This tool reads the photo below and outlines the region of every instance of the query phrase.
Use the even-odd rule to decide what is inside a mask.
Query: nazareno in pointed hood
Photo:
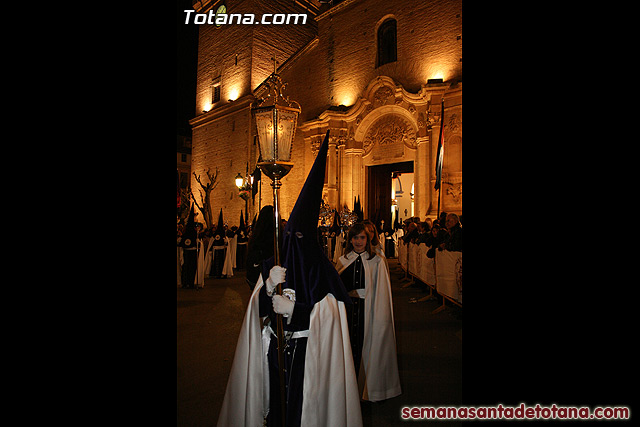
[[[238,243],[243,242],[247,242],[248,240],[246,227],[242,211],[240,213],[240,225],[237,230],[236,232],[238,241]]]
[[[195,226],[195,214],[193,205],[192,204],[190,211],[187,221],[183,230],[180,246],[184,248],[192,248],[196,246],[197,232]]]
[[[217,226],[212,237],[213,237],[213,246],[216,247],[224,246],[224,239],[225,235],[222,208],[220,211]]]
[[[341,223],[339,214],[337,210],[334,213],[333,223],[329,229],[329,233],[334,233],[332,234],[337,235],[340,233],[341,229]]]
[[[281,265],[286,268],[286,281],[283,287],[294,289],[296,293],[296,302],[313,305],[322,300],[329,292],[338,300],[351,304],[350,298],[335,268],[325,254],[317,240],[317,227],[324,183],[325,170],[328,147],[329,132],[328,130],[312,167],[284,229],[281,256]]]

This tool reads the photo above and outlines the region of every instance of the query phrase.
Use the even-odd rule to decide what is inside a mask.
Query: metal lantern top
[[[257,165],[270,179],[281,178],[287,174],[293,166],[291,159],[292,144],[296,130],[298,116],[301,111],[300,104],[284,96],[283,91],[286,86],[282,81],[279,75],[274,72],[265,80],[264,96],[258,99],[253,110],[255,116],[262,162]]]

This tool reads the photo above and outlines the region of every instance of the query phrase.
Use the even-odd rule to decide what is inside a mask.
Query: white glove
[[[295,302],[290,300],[287,298],[280,295],[273,295],[272,302],[273,308],[276,313],[281,314],[285,317],[291,316],[294,310]]]
[[[273,291],[277,284],[285,282],[286,274],[286,268],[276,265],[270,270],[269,275],[265,283],[267,287],[267,294],[272,296]]]

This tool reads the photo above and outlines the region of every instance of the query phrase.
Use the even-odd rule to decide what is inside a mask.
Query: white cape
[[[360,395],[363,400],[374,401],[384,400],[400,395],[401,391],[398,368],[391,288],[389,276],[385,260],[378,256],[368,261],[369,256],[366,252],[361,255],[365,272],[365,320],[362,356],[358,381]],[[353,251],[340,258],[336,267],[340,274],[353,262],[357,259],[357,255]]]
[[[222,274],[228,277],[233,276],[233,270],[235,258],[235,249],[233,246],[234,238],[225,237],[225,241],[227,242],[227,249],[225,253],[225,258],[222,271]]]
[[[237,244],[237,235],[235,235],[231,238],[229,238],[228,250],[230,250],[230,254],[232,265],[233,268],[237,268],[236,262]]]
[[[204,243],[201,239],[197,239],[197,261],[196,276],[194,286],[197,288],[203,288],[204,286],[205,270],[206,272],[205,265],[205,254]]]
[[[213,259],[213,251],[210,249],[212,248],[214,239],[210,238],[207,245],[206,251],[204,257],[204,271],[205,277],[209,277],[211,266]]]
[[[322,301],[316,303],[310,314],[310,326],[305,360],[301,425],[305,427],[362,426],[362,420],[356,379],[349,338],[349,334],[344,303],[335,299],[332,294],[328,294]],[[240,332],[223,402],[217,425],[222,427],[233,426],[262,427],[263,418],[268,410],[269,386],[261,380],[268,381],[268,369],[265,365],[268,346],[263,346],[262,318],[259,317],[259,292],[263,284],[261,275],[251,296]]]

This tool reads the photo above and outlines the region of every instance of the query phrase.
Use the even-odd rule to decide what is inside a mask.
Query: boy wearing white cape
[[[398,369],[391,288],[389,274],[385,260],[372,249],[370,237],[364,224],[356,223],[350,229],[347,235],[346,255],[340,257],[336,266],[339,274],[354,303],[350,312],[350,327],[354,361],[358,372],[358,381],[360,396],[363,400],[374,401],[384,400],[400,395],[401,391]]]

